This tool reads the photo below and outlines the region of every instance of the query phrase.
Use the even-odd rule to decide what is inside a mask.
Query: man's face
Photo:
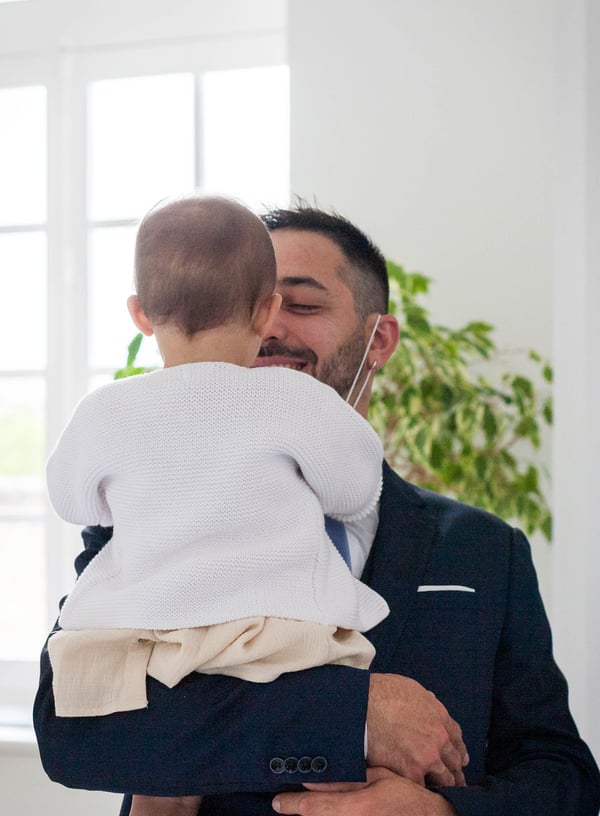
[[[341,250],[328,238],[318,233],[289,229],[275,230],[271,235],[277,260],[278,276],[277,290],[282,296],[281,310],[268,336],[264,338],[255,366],[275,365],[288,367],[303,371],[330,385],[345,399],[351,386],[365,348],[364,326],[356,314],[352,293],[340,276],[339,269],[347,263]]]

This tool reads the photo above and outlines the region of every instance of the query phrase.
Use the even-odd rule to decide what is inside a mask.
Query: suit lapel
[[[362,580],[383,596],[390,607],[390,615],[367,634],[378,652],[372,667],[373,671],[386,671],[412,606],[416,602],[418,586],[423,583],[423,577],[433,542],[436,526],[436,515],[411,485],[405,482],[384,462],[383,478],[379,525],[370,555],[365,566]]]

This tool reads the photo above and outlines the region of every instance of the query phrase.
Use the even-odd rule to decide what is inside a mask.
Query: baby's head
[[[196,195],[158,204],[146,214],[138,229],[135,252],[135,283],[138,300],[149,321],[156,326],[172,325],[189,337],[203,331],[230,323],[249,321],[257,304],[274,292],[276,281],[276,263],[269,233],[258,217],[240,203],[222,196]]]

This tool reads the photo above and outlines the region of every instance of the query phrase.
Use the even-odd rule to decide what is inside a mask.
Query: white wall
[[[433,299],[437,313],[452,322],[484,316],[498,326],[500,339],[515,345],[534,345],[549,354],[551,344],[552,158],[555,4],[546,0],[418,0],[327,0],[291,0],[289,22],[292,93],[292,190],[337,208],[368,230],[388,255],[412,269],[421,270],[437,279]]]
[[[554,470],[555,501],[557,508],[554,590],[554,630],[557,655],[570,681],[573,712],[596,757],[600,760],[600,712],[598,706],[600,687],[600,604],[598,598],[598,577],[600,573],[600,518],[597,513],[600,496],[598,465],[600,458],[600,382],[599,378],[600,322],[597,315],[600,304],[600,7],[595,0],[560,0],[557,95],[555,185],[555,313],[556,419]]]
[[[0,743],[0,812],[5,816],[72,816],[83,813],[87,816],[118,816],[122,796],[114,794],[68,789],[49,781],[41,766],[37,749],[34,745],[16,742]]]

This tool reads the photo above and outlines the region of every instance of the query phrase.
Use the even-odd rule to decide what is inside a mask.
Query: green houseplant
[[[431,279],[421,274],[407,272],[400,266],[388,260],[391,294],[391,309],[399,318],[402,334],[398,349],[375,379],[370,419],[382,437],[387,458],[393,467],[410,481],[477,506],[518,523],[530,534],[539,529],[550,540],[552,516],[541,487],[543,469],[538,458],[542,426],[552,424],[552,404],[549,386],[552,380],[552,368],[534,351],[529,352],[529,366],[534,368],[534,379],[514,371],[498,373],[499,350],[492,338],[493,327],[483,321],[473,321],[458,329],[433,324],[421,300],[429,290]],[[486,362],[490,372],[487,376],[480,372]]]
[[[415,483],[482,508],[518,523],[530,534],[538,530],[549,540],[551,536],[551,514],[541,487],[542,466],[538,461],[542,425],[552,423],[552,397],[522,373],[512,371],[485,376],[480,370],[482,363],[490,364],[500,356],[492,336],[492,327],[483,321],[473,321],[458,329],[433,324],[422,300],[429,290],[431,279],[419,273],[408,273],[399,265],[388,260],[391,293],[390,310],[398,316],[402,332],[398,349],[375,378],[369,418],[382,438],[387,459],[400,474]],[[135,365],[143,337],[138,333],[129,345],[126,365],[115,373],[115,379],[142,373],[148,369]],[[549,387],[552,379],[552,368],[533,351],[528,354],[536,382]]]

